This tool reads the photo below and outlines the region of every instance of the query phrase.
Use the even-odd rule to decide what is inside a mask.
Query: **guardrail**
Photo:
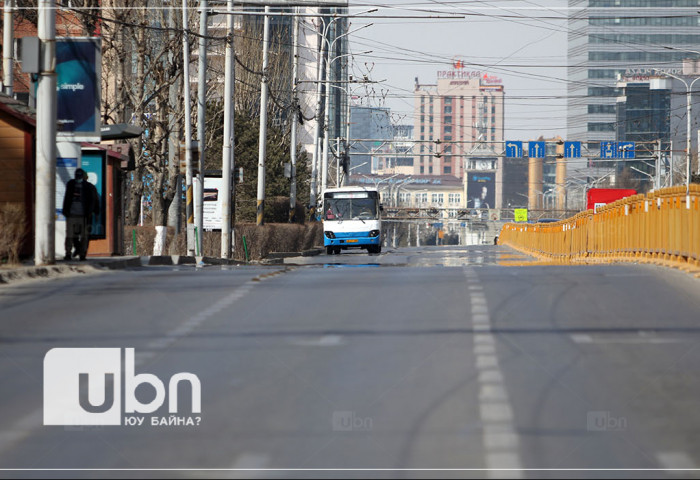
[[[685,186],[667,188],[643,195],[636,195],[614,202],[599,209],[597,213],[588,210],[556,223],[534,224],[509,223],[504,225],[499,236],[499,244],[504,244],[539,257],[563,263],[598,261],[667,261],[686,264],[690,267],[700,267],[700,185],[692,184],[687,196]]]

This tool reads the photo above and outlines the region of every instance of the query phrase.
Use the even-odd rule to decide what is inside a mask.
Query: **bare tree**
[[[127,177],[126,222],[134,224],[138,218],[142,196],[150,199],[154,225],[165,225],[168,207],[177,193],[175,188],[179,165],[168,163],[169,140],[177,122],[182,120],[182,108],[178,105],[169,105],[168,95],[171,85],[181,80],[182,56],[174,54],[182,43],[182,25],[175,20],[174,30],[169,28],[173,11],[165,8],[150,8],[149,0],[105,0],[103,7],[102,35],[103,42],[103,123],[127,122],[144,128],[144,134],[135,143],[136,169]],[[169,114],[173,111],[179,112],[173,119]],[[187,27],[190,32],[194,27],[194,23]]]

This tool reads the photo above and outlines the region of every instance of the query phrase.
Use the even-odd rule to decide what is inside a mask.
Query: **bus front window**
[[[371,198],[361,198],[359,199],[353,199],[352,204],[352,218],[358,218],[364,220],[372,220],[377,218],[376,203],[375,199]]]
[[[328,220],[340,220],[349,218],[350,206],[350,200],[346,199],[330,199],[326,201],[325,218]]]

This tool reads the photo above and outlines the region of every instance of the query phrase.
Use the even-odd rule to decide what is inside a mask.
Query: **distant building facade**
[[[622,114],[627,116],[620,119],[619,101],[622,95],[620,79],[632,97],[638,97],[634,83],[648,83],[651,76],[658,75],[658,70],[679,76],[683,75],[683,60],[689,57],[696,59],[700,57],[697,46],[700,42],[700,25],[697,14],[698,2],[694,0],[569,0],[569,4],[567,139],[581,141],[588,146],[589,152],[597,153],[601,141],[616,141],[631,140],[634,136],[629,119],[636,106]],[[672,92],[684,106],[686,88],[680,81],[673,81]],[[685,125],[685,111],[682,106],[678,110],[671,104],[672,118],[677,117],[680,124]],[[671,125],[671,134],[675,142],[685,142],[685,126],[677,131]],[[582,161],[577,167],[592,170],[602,164]],[[700,97],[692,99],[696,110],[700,107]],[[693,129],[697,131],[698,123],[693,118]],[[623,139],[622,134],[631,136]]]
[[[465,70],[462,62],[456,61],[452,70],[437,71],[437,84],[420,84],[417,77],[414,94],[414,175],[453,175],[460,179],[465,177],[465,159],[477,145],[488,146],[494,153],[503,151],[504,129],[504,103],[505,93],[501,79],[484,72]]]
[[[367,174],[378,171],[379,160],[391,145],[389,141],[393,139],[393,128],[391,124],[390,112],[388,108],[357,106],[350,105],[350,139],[349,146],[351,174]]]
[[[414,166],[413,149],[415,144],[413,140],[413,125],[392,125],[392,142],[385,145],[381,152],[375,152],[377,168],[375,173],[380,174],[396,174],[411,175],[414,171]]]

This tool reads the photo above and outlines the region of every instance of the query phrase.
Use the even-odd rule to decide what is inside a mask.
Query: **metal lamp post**
[[[689,83],[681,77],[667,72],[656,69],[658,73],[674,78],[682,82],[686,88],[686,111],[687,117],[686,128],[687,132],[686,147],[686,196],[689,196],[689,188],[691,180],[691,110],[692,88],[696,81],[700,80],[698,76]]]

